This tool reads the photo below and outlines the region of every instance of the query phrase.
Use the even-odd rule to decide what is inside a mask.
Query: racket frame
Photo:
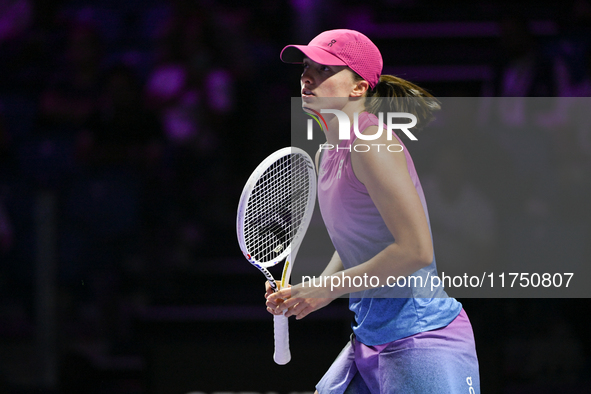
[[[279,290],[274,278],[267,268],[274,266],[285,261],[281,279],[281,288],[285,288],[289,283],[294,261],[312,217],[316,200],[317,180],[314,162],[304,150],[296,147],[287,147],[274,152],[261,162],[251,174],[244,187],[239,201],[237,219],[237,233],[240,249],[247,260],[264,274],[274,292]],[[307,163],[309,185],[307,204],[299,226],[290,244],[274,259],[264,262],[258,261],[249,253],[244,236],[244,222],[251,194],[261,176],[276,162],[283,157],[293,154],[301,155]],[[287,319],[284,315],[274,315],[275,337],[275,350],[274,359],[276,363],[282,365],[288,363],[291,357],[289,347],[288,326]]]
[[[242,192],[238,208],[237,223],[237,235],[241,251],[247,260],[261,271],[269,281],[274,290],[277,292],[274,278],[267,269],[285,261],[281,282],[281,287],[285,287],[289,281],[294,261],[313,214],[316,196],[316,175],[314,167],[314,163],[308,154],[300,148],[294,147],[287,147],[274,152],[261,162],[253,172],[246,183]],[[290,244],[273,260],[264,262],[258,261],[248,252],[244,236],[244,220],[247,209],[250,196],[259,179],[269,167],[281,158],[295,153],[301,155],[305,158],[309,165],[308,169],[310,182],[307,204],[299,227]]]

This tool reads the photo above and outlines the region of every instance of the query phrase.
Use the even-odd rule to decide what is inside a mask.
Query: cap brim
[[[281,60],[286,63],[302,63],[304,57],[308,57],[313,61],[320,64],[331,66],[343,66],[347,64],[334,55],[323,49],[317,46],[297,45],[287,45],[282,51],[280,55]]]

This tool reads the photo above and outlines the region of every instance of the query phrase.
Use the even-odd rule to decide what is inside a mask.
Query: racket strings
[[[245,226],[244,230],[246,246],[253,258],[262,263],[266,263],[278,258],[291,244],[303,219],[311,192],[310,165],[307,159],[300,154],[290,154],[279,159],[266,170],[257,182],[249,198],[248,204],[245,215]]]

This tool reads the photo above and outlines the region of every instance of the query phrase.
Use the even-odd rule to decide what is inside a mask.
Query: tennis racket
[[[239,245],[247,260],[264,274],[275,293],[279,290],[268,268],[285,261],[281,281],[281,289],[288,285],[295,258],[312,216],[315,203],[316,189],[316,175],[313,161],[305,151],[294,147],[288,147],[279,150],[267,157],[254,171],[246,183],[239,202],[237,218],[237,232]],[[274,315],[274,328],[275,346],[274,359],[276,363],[282,365],[288,363],[291,358],[289,347],[288,320],[284,315]]]

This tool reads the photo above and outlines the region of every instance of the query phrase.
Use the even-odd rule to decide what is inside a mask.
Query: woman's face
[[[328,66],[317,63],[310,59],[305,57],[303,61],[303,72],[300,79],[301,85],[301,94],[303,105],[308,107],[319,105],[324,108],[330,108],[339,109],[345,106],[349,97],[355,96],[355,88],[358,84],[354,80],[354,74],[347,66]]]

